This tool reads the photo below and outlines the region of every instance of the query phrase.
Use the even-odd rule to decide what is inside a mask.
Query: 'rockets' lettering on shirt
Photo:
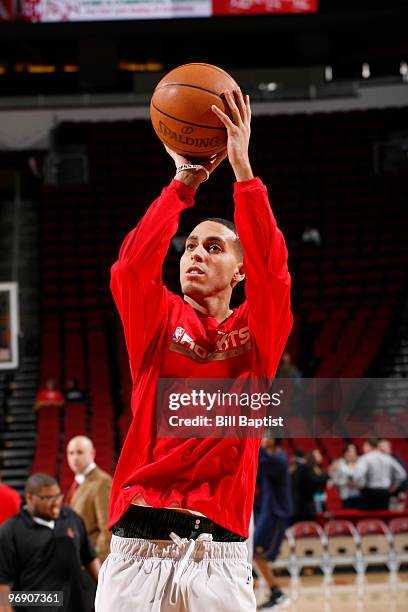
[[[234,357],[243,353],[251,348],[249,328],[250,327],[246,326],[239,329],[235,329],[225,333],[219,332],[220,336],[208,349],[199,344],[181,327],[177,327],[173,334],[171,343],[169,347],[170,351],[179,352],[196,360],[203,361],[210,361],[221,360]]]

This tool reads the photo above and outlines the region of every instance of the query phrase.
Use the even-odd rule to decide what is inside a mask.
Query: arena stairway
[[[36,416],[33,410],[33,405],[37,388],[39,363],[38,352],[39,327],[38,300],[38,203],[28,187],[24,187],[22,178],[16,170],[15,192],[13,198],[2,202],[0,209],[0,233],[2,237],[0,251],[0,282],[18,282],[19,318],[19,367],[15,370],[3,370],[0,379],[1,394],[0,399],[0,471],[2,481],[22,492],[28,475],[36,443]]]
[[[38,382],[38,357],[25,357],[17,372],[2,376],[3,418],[3,430],[0,435],[0,464],[1,480],[6,484],[15,488],[21,495],[23,491],[25,482],[30,472],[30,468],[36,445],[36,416],[33,408]]]

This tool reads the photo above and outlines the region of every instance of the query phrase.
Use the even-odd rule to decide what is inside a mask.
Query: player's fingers
[[[247,115],[247,117],[250,121],[252,112],[251,110],[250,101],[249,95],[246,95],[245,98],[245,103]]]
[[[227,129],[233,127],[234,127],[234,123],[231,120],[218,106],[212,104],[211,108],[212,110],[217,116]]]
[[[241,89],[239,89],[235,91],[235,96],[240,115],[244,122],[247,116],[247,110],[243,95]]]
[[[231,113],[233,118],[235,122],[235,124],[238,124],[242,118],[234,96],[235,90],[232,93],[229,89],[224,92],[225,94],[225,98],[230,108]]]

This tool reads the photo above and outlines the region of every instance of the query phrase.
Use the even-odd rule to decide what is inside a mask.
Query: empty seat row
[[[319,567],[324,574],[329,575],[338,567],[353,567],[358,574],[365,573],[368,566],[377,565],[386,565],[390,571],[398,571],[401,565],[408,562],[408,517],[392,519],[388,526],[380,519],[365,519],[358,522],[356,527],[348,520],[336,520],[330,521],[322,528],[318,523],[311,521],[296,523],[286,531],[285,538],[278,558],[274,563],[274,567],[286,568],[292,576],[298,576],[305,567]]]

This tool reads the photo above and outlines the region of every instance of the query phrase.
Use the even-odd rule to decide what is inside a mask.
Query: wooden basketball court
[[[303,576],[297,579],[285,577],[279,579],[280,585],[290,599],[290,603],[272,609],[293,612],[408,612],[408,571],[402,571],[398,573],[371,572],[359,577],[354,574],[336,574],[328,578],[321,576]],[[259,588],[256,593],[258,606],[266,600],[268,593],[264,588]]]

